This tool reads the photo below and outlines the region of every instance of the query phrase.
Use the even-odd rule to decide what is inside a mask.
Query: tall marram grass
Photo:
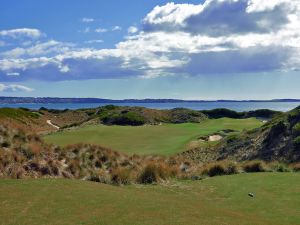
[[[207,164],[203,166],[201,173],[203,175],[207,175],[211,177],[215,176],[228,175],[237,174],[239,171],[237,163],[236,163],[229,161],[217,161],[219,162],[211,163]]]
[[[255,161],[249,161],[242,164],[242,167],[244,171],[249,173],[254,172],[267,172],[271,170],[269,169],[264,161],[257,160]]]

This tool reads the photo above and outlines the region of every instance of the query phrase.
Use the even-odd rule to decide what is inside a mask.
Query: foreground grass
[[[163,186],[159,185],[139,186],[134,185],[119,187],[83,181],[67,180],[0,180],[0,224],[10,225],[15,224],[25,225],[46,224],[53,225],[84,224],[144,225],[161,224],[219,224],[241,225],[246,224],[270,224],[274,225],[289,224],[300,225],[300,173],[261,173],[259,174],[244,174],[211,178],[201,181],[188,181],[176,182],[175,185]],[[254,199],[248,196],[249,191],[255,193]]]
[[[183,151],[186,148],[187,144],[199,137],[211,134],[220,130],[229,129],[240,131],[244,129],[252,129],[261,126],[262,122],[254,118],[246,119],[237,119],[221,118],[223,119],[208,120],[201,123],[169,124],[164,124],[160,126],[141,126],[137,127],[127,126],[110,126],[98,125],[88,126],[69,131],[54,133],[44,137],[46,142],[56,144],[63,146],[70,144],[81,143],[97,144],[130,154],[156,154],[169,155]]]

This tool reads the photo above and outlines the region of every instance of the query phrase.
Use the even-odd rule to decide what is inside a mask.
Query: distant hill
[[[169,99],[132,99],[116,100],[112,99],[92,98],[67,98],[45,97],[36,97],[38,98],[32,97],[0,97],[0,104],[29,103],[45,103],[43,104],[52,103],[171,103],[194,102],[300,102],[300,99],[285,99],[263,100],[217,100],[213,101],[201,100],[191,100]]]

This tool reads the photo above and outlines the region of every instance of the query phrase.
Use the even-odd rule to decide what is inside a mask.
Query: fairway
[[[33,180],[0,180],[0,225],[41,225],[69,225],[73,224],[98,225],[112,224],[117,225],[157,225],[206,224],[215,225],[226,224],[235,225],[253,224],[274,225],[291,224],[295,225],[300,224],[300,173],[261,173],[259,174],[244,174],[211,178],[200,181],[187,181],[175,182],[170,185],[161,185],[139,186],[134,185],[119,187],[84,181],[72,180],[47,179]],[[248,196],[249,191],[255,193],[254,199]]]
[[[246,119],[237,119],[221,118],[223,119],[207,120],[201,123],[169,124],[165,124],[154,126],[140,126],[136,127],[130,126],[115,126],[93,125],[83,127],[67,131],[53,133],[44,137],[46,142],[64,146],[69,144],[82,143],[99,144],[105,147],[130,154],[141,154],[145,155],[150,154],[154,154],[169,155],[184,151],[188,143],[202,136],[211,134],[220,130],[229,129],[240,131],[244,129],[250,129],[258,127],[262,125],[262,122],[254,118]]]

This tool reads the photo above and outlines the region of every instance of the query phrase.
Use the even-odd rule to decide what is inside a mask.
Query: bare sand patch
[[[219,135],[211,135],[210,137],[209,135],[208,141],[210,142],[217,141],[221,141],[219,140],[223,139],[223,137]]]

